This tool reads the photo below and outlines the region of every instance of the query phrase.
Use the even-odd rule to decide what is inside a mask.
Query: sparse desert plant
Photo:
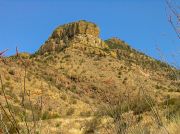
[[[61,94],[61,99],[65,101],[67,100],[67,97],[64,93],[62,96]]]
[[[59,118],[59,115],[55,113],[51,113],[48,111],[44,111],[42,115],[42,120],[46,120],[50,119]]]
[[[71,107],[70,107],[67,111],[66,115],[69,116],[73,115],[75,111],[75,109]]]
[[[165,107],[166,108],[165,113],[166,118],[169,120],[175,117],[179,117],[180,115],[180,99],[178,98],[170,98],[168,99],[163,102],[163,107]]]
[[[151,111],[153,106],[154,106],[154,101],[151,106],[147,103],[149,102],[146,102],[145,98],[142,97],[142,98],[135,99],[133,102],[131,102],[130,106],[132,111],[133,111],[135,115],[145,113],[143,112]]]
[[[89,123],[88,121],[85,126],[86,126],[85,132],[83,133],[87,134],[91,134],[95,133],[95,132],[97,128],[99,123],[99,119],[97,118],[92,119]]]
[[[77,100],[73,98],[70,99],[70,104],[77,104]]]
[[[36,132],[37,127],[36,127],[37,125],[34,113],[35,111],[32,105],[31,99],[30,92],[28,93],[26,89],[26,82],[27,74],[26,76],[27,68],[28,64],[29,66],[29,61],[25,60],[20,57],[19,58],[17,53],[17,57],[16,60],[23,66],[24,70],[23,85],[22,89],[23,89],[21,96],[22,100],[21,99],[22,108],[17,107],[19,106],[12,105],[10,101],[7,96],[8,95],[14,97],[12,98],[16,97],[15,99],[18,100],[17,97],[12,93],[13,87],[9,85],[11,84],[3,84],[3,80],[1,74],[0,77],[1,91],[5,101],[5,104],[0,103],[0,113],[2,113],[1,116],[1,122],[4,124],[2,128],[2,132],[9,134],[17,133],[20,134],[25,132],[26,133],[31,134]],[[33,123],[33,127],[30,127],[30,125],[28,125],[28,114],[29,114],[26,109],[27,108],[31,111],[31,120]],[[9,74],[14,75],[15,75],[15,70],[11,70],[10,69]],[[20,126],[19,124],[20,120],[24,123],[24,127]],[[26,106],[24,102],[27,101],[28,99],[28,107]],[[7,91],[6,91],[6,88],[12,89]],[[15,101],[16,103],[20,101]],[[37,119],[39,120],[41,118]],[[40,115],[38,115],[39,116],[40,118]]]
[[[1,119],[0,130],[7,133],[25,133],[32,134],[41,133],[38,129],[38,124],[42,122],[46,125],[51,123],[58,129],[59,125],[54,124],[54,120],[49,119],[59,118],[59,116],[61,111],[63,116],[65,111],[66,114],[65,118],[69,121],[71,117],[76,118],[78,112],[82,121],[87,121],[85,133],[96,133],[99,128],[103,126],[107,133],[108,134],[124,134],[129,133],[130,128],[135,126],[134,133],[152,133],[150,126],[156,126],[158,131],[158,129],[162,129],[164,133],[169,134],[169,130],[166,124],[166,118],[164,122],[164,116],[158,111],[162,112],[158,106],[158,101],[163,101],[164,94],[172,94],[172,92],[167,93],[166,87],[172,88],[173,90],[179,89],[178,78],[175,71],[172,73],[171,71],[176,69],[167,64],[149,57],[144,54],[133,49],[123,41],[116,39],[111,39],[106,42],[107,48],[87,47],[85,49],[81,54],[84,59],[74,58],[81,52],[74,53],[77,51],[74,47],[71,52],[71,46],[68,46],[68,40],[66,44],[69,48],[65,50],[56,52],[54,50],[54,46],[52,45],[53,52],[47,52],[40,54],[40,52],[29,58],[24,58],[18,54],[15,56],[11,57],[13,61],[18,62],[17,66],[18,70],[15,68],[11,71],[4,71],[10,78],[4,80],[1,78],[1,89],[0,94],[3,101],[0,104],[0,115]],[[170,99],[168,102],[164,102],[164,105],[168,104],[169,109],[165,115],[170,122],[170,117],[172,117],[179,112],[179,100]],[[59,42],[59,32],[57,34],[53,34],[53,38],[50,37],[48,45],[55,42]],[[64,30],[60,30],[61,32],[68,31],[62,35],[66,38],[66,34],[68,34],[67,40],[71,38],[74,35],[67,33],[74,31],[66,27]],[[12,93],[17,88],[21,89],[20,95],[16,96]],[[96,114],[93,114],[97,111],[92,108],[96,107],[104,105]],[[43,83],[45,83],[41,91],[33,87],[39,86]],[[36,103],[36,99],[41,95],[41,101]],[[148,88],[147,90],[143,85],[145,80]],[[66,107],[60,111],[60,106]],[[28,91],[27,83],[31,86]],[[98,120],[104,118],[106,119],[101,122]],[[78,97],[76,99],[71,96],[75,95]],[[107,130],[112,128],[113,132]],[[139,91],[135,90],[140,86]],[[91,107],[91,112],[87,110]],[[10,64],[6,67],[11,68]],[[120,77],[118,79],[113,75]],[[42,102],[43,97],[46,99]],[[112,57],[108,54],[112,53]],[[138,78],[135,78],[134,78],[137,74]],[[46,106],[44,110],[42,106]],[[171,86],[166,85],[166,83],[171,85]],[[58,43],[56,47],[60,46]],[[15,81],[18,83],[11,83]],[[177,92],[174,96],[175,96],[179,93]],[[40,49],[46,48],[45,46]],[[87,31],[88,25],[85,31]],[[85,108],[89,106],[86,110]]]
[[[89,111],[85,112],[82,112],[81,111],[80,116],[84,117],[88,117],[91,116],[91,112]]]
[[[10,70],[9,71],[10,76],[11,75],[15,75],[15,71],[12,69]]]

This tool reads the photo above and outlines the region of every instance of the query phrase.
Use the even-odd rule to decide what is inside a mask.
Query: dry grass
[[[0,63],[1,84],[0,99],[1,104],[0,113],[1,128],[4,133],[26,133],[31,134],[42,133],[61,133],[65,134],[78,133],[82,134],[87,133],[94,133],[98,132],[104,134],[109,134],[113,133],[122,134],[130,133],[134,134],[165,133],[173,134],[178,132],[179,118],[177,121],[169,119],[180,109],[178,103],[171,102],[171,98],[179,99],[179,87],[180,83],[174,74],[179,71],[162,62],[157,61],[133,49],[124,42],[116,39],[112,39],[106,42],[108,47],[105,49],[89,46],[70,46],[60,51],[46,53],[42,55],[38,54],[20,57],[16,56],[6,58],[2,58],[4,62]],[[168,95],[170,100],[166,101]],[[173,109],[172,111],[167,109]]]

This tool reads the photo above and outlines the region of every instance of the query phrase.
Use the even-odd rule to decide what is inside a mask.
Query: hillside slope
[[[129,126],[131,127],[133,123],[151,124],[153,121],[149,119],[152,111],[152,107],[160,106],[161,115],[165,109],[162,104],[168,99],[179,102],[180,92],[180,82],[178,78],[179,71],[167,64],[156,60],[144,54],[139,52],[132,48],[126,43],[116,38],[112,38],[105,41],[99,38],[99,29],[94,23],[83,21],[79,21],[59,26],[35,54],[21,53],[17,55],[5,58],[1,57],[0,68],[0,72],[2,80],[2,90],[0,92],[0,101],[2,106],[6,109],[10,108],[17,121],[21,127],[25,127],[24,122],[33,123],[33,119],[37,121],[42,120],[43,128],[41,133],[46,133],[46,128],[51,133],[75,134],[84,133],[107,133],[107,131],[115,131],[110,129],[114,123],[110,118],[114,119],[114,115],[105,111],[113,110],[118,106],[122,106],[122,112],[126,115],[132,116],[132,120]],[[100,119],[97,124],[93,124],[94,130],[89,130],[94,119]],[[151,106],[144,102],[150,97]],[[140,121],[136,121],[140,114],[144,118]],[[11,123],[11,133],[16,133]],[[178,112],[179,106],[176,107],[173,114]],[[111,124],[109,128],[106,126],[109,122]],[[5,122],[8,122],[4,115]],[[8,100],[8,106],[5,100]],[[108,117],[103,120],[104,116]],[[2,108],[0,113],[3,113]],[[174,107],[174,102],[172,106]]]

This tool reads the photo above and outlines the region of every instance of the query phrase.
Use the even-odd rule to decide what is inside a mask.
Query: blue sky
[[[0,50],[4,49],[9,48],[8,55],[15,53],[16,45],[22,51],[33,53],[46,41],[56,27],[62,24],[83,19],[94,22],[100,27],[101,31],[100,37],[104,40],[113,37],[117,37],[125,41],[129,44],[134,48],[144,52],[149,55],[158,59],[163,55],[169,63],[172,63],[174,60],[171,55],[175,53],[177,54],[180,53],[180,41],[177,37],[171,26],[167,20],[165,8],[165,4],[164,0],[0,0]],[[161,49],[161,55],[156,49],[157,47]],[[176,60],[180,60],[180,56],[176,56]]]

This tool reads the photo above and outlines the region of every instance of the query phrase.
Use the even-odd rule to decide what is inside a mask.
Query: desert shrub
[[[57,122],[56,127],[60,127],[60,123],[58,123]]]
[[[141,122],[139,121],[143,120],[143,116],[142,115],[138,115],[136,119],[137,122]]]
[[[70,79],[75,82],[79,82],[79,77],[76,75],[72,75],[68,77],[70,78]]]
[[[73,85],[70,89],[71,92],[76,93],[77,93],[77,89],[76,85]]]
[[[169,118],[173,117],[177,115],[180,116],[180,99],[178,98],[169,98],[171,99],[166,99],[168,100],[164,101],[163,106],[167,106],[168,107],[168,111],[166,111],[166,118],[171,119]]]
[[[129,111],[133,111],[134,114],[137,115],[141,114],[148,111],[151,111],[153,107],[155,104],[154,100],[148,96],[148,98],[147,96],[145,100],[145,97],[142,97],[128,101],[124,101],[117,103],[115,104],[117,105],[112,105],[101,107],[96,114],[96,115],[100,115],[102,116],[107,115],[113,118],[114,119],[118,119],[122,114],[127,112]]]
[[[141,98],[139,99],[135,99],[135,100],[131,102],[130,106],[132,111],[133,111],[135,115],[145,113],[143,112],[151,111],[153,106],[154,106],[155,103],[153,102],[155,101],[150,98],[148,99],[149,98],[144,99],[146,98]],[[151,106],[150,104],[151,102]]]
[[[75,111],[75,109],[71,107],[71,108],[68,109],[66,115],[69,116],[73,115]]]
[[[129,50],[130,52],[131,48],[128,44],[124,43],[126,42],[121,40],[115,39],[111,40],[107,40],[105,41],[108,45],[110,49],[116,49],[125,50]]]
[[[119,103],[119,104],[112,106],[114,105],[109,105],[101,107],[95,114],[95,115],[100,116],[109,116],[115,120],[120,118],[122,114],[129,111],[130,109],[129,110],[129,105],[126,103]]]
[[[96,129],[97,129],[99,123],[99,119],[97,118],[95,118],[89,122],[87,122],[85,126],[86,126],[85,131],[84,133],[87,134],[94,134]]]
[[[8,82],[5,82],[4,86],[7,88],[13,89],[13,86],[12,86],[10,81],[6,81]]]
[[[157,89],[161,89],[163,87],[160,85],[156,85],[155,88]]]
[[[50,82],[54,81],[53,80],[52,76],[48,75],[47,75],[43,77],[46,78],[44,79]]]
[[[123,84],[127,84],[126,83],[128,79],[126,76],[123,81]]]
[[[11,104],[7,105],[7,103],[4,107],[8,109],[10,109],[11,112],[15,115],[16,115],[16,118],[19,119],[20,119],[20,118],[22,115],[23,109],[18,106]]]
[[[77,104],[77,100],[73,98],[70,99],[70,104]]]
[[[60,90],[61,90],[63,86],[61,83],[59,83],[55,86]]]
[[[113,128],[116,133],[119,134],[123,134],[127,127],[127,126],[126,122],[122,119],[123,112],[124,113],[130,110],[128,104],[127,106],[124,102],[124,104],[120,104],[113,106],[112,105],[110,106],[101,107],[103,108],[97,113],[96,114],[97,117],[102,116],[108,116],[112,118],[113,119],[113,123],[115,128]],[[98,126],[94,127],[90,127],[91,129],[89,130],[96,130],[94,129]]]
[[[79,62],[81,66],[82,64],[83,63],[86,61],[84,59],[80,59]]]
[[[30,101],[26,99],[22,102],[24,103],[22,104],[25,109],[30,110],[31,110],[31,106],[32,106]]]
[[[13,90],[12,88],[8,88],[8,91],[7,89],[5,93],[7,94],[5,95],[9,95],[14,101],[15,102],[19,102],[19,100],[17,96]]]
[[[180,89],[178,88],[170,88],[169,87],[168,92],[180,92]]]
[[[65,101],[66,99],[67,101],[67,97],[64,93],[61,97],[61,99]]]
[[[177,80],[177,78],[176,74],[172,73],[169,73],[168,75],[167,73],[167,77],[171,80]]]
[[[118,72],[118,75],[121,76],[122,74],[122,72]]]
[[[173,87],[172,87],[167,91],[172,92],[180,92],[180,81],[172,81],[170,85],[173,85]]]
[[[53,119],[61,117],[58,115],[60,114],[55,113],[54,113],[50,115],[50,119]]]
[[[127,127],[128,127],[126,122],[121,120],[119,120],[115,122],[115,132],[118,134],[125,134],[126,132]]]
[[[42,120],[45,120],[50,118],[50,115],[48,111],[45,111],[42,116]]]
[[[61,59],[66,59],[72,57],[70,55],[66,55]]]
[[[51,113],[47,111],[43,111],[45,112],[42,114],[42,120],[53,119],[61,117],[59,115],[55,113],[51,114]]]
[[[8,132],[11,134],[16,134],[17,133],[16,128],[12,125],[8,125],[7,128],[8,128]]]
[[[46,59],[46,61],[50,61],[54,60],[54,56],[53,55],[49,55]]]
[[[11,75],[15,75],[15,71],[12,69],[11,69],[7,72]]]
[[[5,79],[8,81],[10,81],[11,77],[9,76],[5,76]]]
[[[130,134],[150,134],[150,128],[146,126],[137,126],[139,127],[135,127],[131,130]]]
[[[100,88],[95,85],[91,85],[91,89],[94,91],[99,91],[97,90]]]
[[[80,115],[80,116],[85,117],[87,117],[91,115],[91,112],[89,111],[85,112],[81,112]]]
[[[109,116],[114,120],[111,120],[114,122],[112,122],[114,126],[114,128],[110,128],[118,134],[122,134],[126,131],[127,127],[128,127],[127,122],[124,121],[122,117],[123,113],[127,112],[128,111],[129,111],[128,105],[124,104],[119,105],[113,106],[108,106],[102,107],[102,109],[95,114],[97,115],[95,115],[97,120],[92,120],[90,123],[86,132],[91,133],[95,133],[95,129],[96,130],[98,126],[98,121],[99,123],[98,118],[99,120],[101,116]],[[111,122],[112,121],[108,119],[107,117],[106,119]]]

